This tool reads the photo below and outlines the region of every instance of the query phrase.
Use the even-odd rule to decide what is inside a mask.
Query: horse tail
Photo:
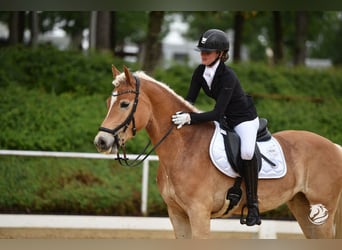
[[[341,190],[340,195],[337,210],[335,216],[335,238],[338,239],[342,239],[342,192]],[[340,149],[341,155],[342,158],[342,147],[340,145],[336,144],[336,146]]]

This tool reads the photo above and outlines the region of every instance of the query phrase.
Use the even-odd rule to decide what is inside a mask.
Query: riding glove
[[[177,129],[179,129],[185,124],[190,124],[191,120],[190,115],[189,113],[184,113],[181,111],[176,112],[173,116],[172,114],[172,121],[175,125],[179,125],[177,127]]]

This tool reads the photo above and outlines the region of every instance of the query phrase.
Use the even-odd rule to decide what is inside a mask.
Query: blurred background
[[[78,50],[87,53],[92,50],[109,52],[116,56],[134,62],[141,62],[144,69],[151,72],[158,63],[168,66],[171,62],[184,63],[191,65],[199,62],[198,56],[193,50],[201,33],[210,28],[218,28],[226,31],[231,43],[231,61],[235,62],[244,61],[264,61],[277,64],[283,63],[295,65],[303,65],[315,67],[326,67],[342,63],[342,54],[340,46],[342,35],[342,13],[337,11],[307,12],[228,11],[216,12],[138,12],[106,11],[74,12],[70,11],[56,12],[20,11],[22,12],[0,12],[0,32],[1,46],[21,44],[34,48],[42,44],[50,44],[61,50]]]

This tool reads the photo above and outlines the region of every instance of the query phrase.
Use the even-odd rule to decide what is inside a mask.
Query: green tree
[[[14,11],[16,12],[11,12],[9,18],[9,44],[13,45],[15,44],[22,43],[24,42],[24,38],[25,18],[25,12],[21,11]]]
[[[44,32],[49,31],[56,27],[60,28],[66,31],[70,35],[71,39],[71,48],[76,49],[80,49],[84,30],[89,27],[90,17],[90,12],[79,11],[75,12],[76,11],[44,11],[39,13],[39,17],[40,31],[44,33]]]
[[[225,11],[221,12],[191,12],[183,13],[190,26],[187,36],[197,40],[199,35],[204,31],[210,28],[218,28],[223,30],[234,29],[234,24],[237,24],[235,30],[242,35],[234,36],[240,41],[230,41],[234,46],[236,51],[234,57],[239,55],[239,50],[240,43],[248,47],[250,59],[254,61],[261,61],[265,60],[265,48],[272,48],[274,56],[274,63],[293,62],[296,64],[303,64],[307,56],[332,58],[335,63],[341,63],[342,59],[342,47],[340,49],[342,28],[342,18],[340,12],[332,11],[296,12],[286,11],[279,12],[279,11],[272,12],[258,11],[230,12]],[[234,22],[234,17],[239,21]]]
[[[113,25],[115,40],[114,38],[115,44],[115,54],[119,56],[123,56],[125,55],[124,51],[124,47],[127,42],[131,42],[137,44],[140,51],[142,51],[143,45],[146,38],[148,18],[148,12],[138,12],[117,11],[115,13],[115,17],[113,21],[115,24]]]
[[[145,45],[145,51],[143,59],[143,69],[151,74],[157,65],[161,57],[161,42],[162,26],[164,18],[165,12],[161,11],[153,11],[149,13],[148,28],[146,40]]]
[[[197,12],[181,12],[186,22],[188,22],[190,27],[185,37],[195,40],[199,39],[200,34],[204,32],[209,29],[214,28],[220,29],[225,31],[233,28],[233,21],[234,19],[233,12],[223,11],[222,12],[216,11],[210,11],[206,12],[201,11]]]
[[[275,11],[271,14],[273,14],[274,32],[273,48],[274,54],[274,62],[275,64],[279,64],[283,61],[284,57],[284,53],[283,33],[283,26],[282,21],[281,14],[279,11]]]
[[[342,50],[340,46],[342,42],[342,17],[341,12],[331,11],[325,11],[319,19],[319,24],[314,25],[316,26],[315,36],[312,43],[310,44],[309,51],[310,55],[314,57],[321,58],[331,58],[335,64],[342,64]]]
[[[96,34],[96,49],[99,51],[113,51],[114,49],[111,39],[112,37],[111,32],[112,34],[112,23],[111,16],[112,18],[110,11],[97,11]]]

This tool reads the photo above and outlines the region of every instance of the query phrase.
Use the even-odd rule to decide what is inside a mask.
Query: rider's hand
[[[189,113],[184,113],[181,111],[176,112],[173,116],[172,114],[172,121],[175,125],[179,125],[177,127],[177,129],[179,129],[185,124],[190,124],[191,120],[190,115]]]

